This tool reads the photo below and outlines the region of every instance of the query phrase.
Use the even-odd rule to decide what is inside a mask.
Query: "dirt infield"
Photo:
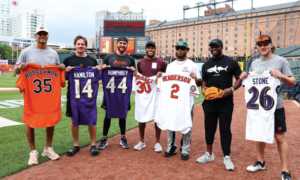
[[[119,145],[120,139],[120,134],[108,139],[109,144],[105,150],[101,150],[99,157],[92,157],[89,151],[89,147],[84,148],[73,157],[62,156],[60,160],[56,161],[49,161],[4,178],[5,179],[105,179],[194,179],[223,180],[227,179],[234,180],[246,180],[251,179],[262,180],[273,180],[281,178],[281,166],[276,144],[267,145],[265,158],[266,162],[266,170],[254,173],[249,173],[245,170],[247,166],[253,164],[256,160],[255,142],[245,140],[246,112],[244,94],[244,88],[242,87],[235,92],[234,103],[234,109],[232,125],[232,132],[233,136],[231,157],[235,167],[235,171],[228,171],[224,168],[223,161],[223,157],[220,142],[219,130],[217,131],[213,151],[216,158],[214,162],[210,162],[206,164],[197,164],[195,160],[206,152],[204,133],[204,116],[201,103],[195,106],[195,113],[191,149],[189,161],[182,161],[180,158],[180,153],[169,158],[163,157],[163,153],[158,153],[154,152],[155,136],[154,127],[154,123],[147,124],[145,139],[147,147],[139,151],[133,150],[133,146],[139,142],[139,136],[138,127],[125,133],[131,148],[126,150]],[[299,151],[300,147],[299,131],[300,123],[299,119],[300,115],[300,109],[291,101],[285,101],[284,104],[287,117],[287,137],[290,150],[290,169],[293,179],[300,179],[300,172],[299,168],[300,160],[300,155]],[[167,144],[167,132],[163,131],[161,137],[161,144],[165,151]],[[181,134],[178,132],[176,144],[179,145]],[[59,141],[55,138],[54,141]]]

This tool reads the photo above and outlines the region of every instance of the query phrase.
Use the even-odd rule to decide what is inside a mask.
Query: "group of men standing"
[[[156,46],[154,42],[148,41],[146,45],[146,57],[142,60],[136,66],[133,58],[125,52],[128,45],[128,41],[126,37],[120,37],[117,41],[117,51],[106,56],[101,67],[98,66],[96,60],[85,53],[87,46],[87,39],[81,36],[77,36],[74,40],[74,46],[76,50],[76,54],[69,57],[64,60],[63,64],[60,64],[57,53],[51,49],[47,47],[48,31],[46,27],[37,27],[35,36],[37,40],[37,44],[23,50],[15,66],[15,71],[18,75],[23,70],[27,68],[27,63],[35,63],[41,65],[59,65],[59,69],[69,72],[76,66],[84,68],[91,66],[95,67],[99,71],[103,70],[110,66],[122,67],[128,67],[132,71],[136,71],[144,76],[149,77],[154,76],[161,77],[164,72],[171,74],[178,73],[184,73],[194,79],[197,86],[201,86],[203,95],[206,89],[213,86],[224,90],[220,98],[213,100],[204,100],[202,105],[204,112],[205,137],[207,149],[203,156],[197,159],[197,163],[207,163],[215,159],[212,149],[217,126],[219,120],[219,124],[221,139],[221,146],[223,151],[225,168],[228,170],[234,170],[234,166],[231,160],[230,151],[232,136],[231,130],[232,114],[234,109],[233,96],[234,91],[240,87],[243,79],[247,78],[247,74],[241,71],[239,64],[234,60],[222,53],[223,45],[222,41],[218,39],[212,40],[209,45],[212,56],[202,67],[202,78],[197,64],[186,57],[189,50],[188,44],[184,41],[179,41],[175,47],[176,51],[177,60],[168,65],[167,63],[155,56]],[[295,79],[292,74],[287,61],[283,58],[273,55],[276,50],[269,36],[263,36],[257,41],[258,51],[261,55],[260,59],[251,64],[250,70],[255,71],[256,67],[260,67],[264,63],[265,70],[272,71],[271,75],[282,80],[281,83],[291,87],[295,85]],[[275,127],[284,127],[279,130],[275,130],[275,138],[277,142],[278,149],[283,166],[282,178],[287,179],[291,179],[288,167],[289,155],[288,146],[285,137],[286,128],[284,111],[282,101],[283,97],[282,86],[278,93],[278,103],[275,114]],[[96,148],[96,125],[88,125],[91,141],[91,147],[90,151],[92,156],[96,156],[99,154],[98,149],[104,149],[108,144],[107,136],[112,120],[105,115],[103,127],[103,135],[100,144]],[[69,81],[67,96],[67,101],[66,116],[71,117],[71,130],[74,142],[74,147],[67,152],[67,156],[71,157],[79,151],[79,126],[75,126],[73,118],[70,97],[70,83]],[[26,134],[31,150],[28,165],[38,164],[38,153],[36,150],[34,140],[34,129],[26,125]],[[248,167],[247,170],[252,172],[265,169],[264,154],[265,143],[257,142],[258,161],[253,165]],[[54,127],[46,127],[47,141],[43,154],[54,160],[59,159],[59,155],[56,154],[51,146],[54,131]],[[188,160],[191,141],[192,129],[190,131],[182,135],[180,152],[182,160]],[[165,157],[169,157],[177,153],[177,145],[175,144],[176,132],[168,130],[168,147],[164,154]],[[120,145],[127,150],[130,147],[125,136],[126,128],[126,119],[119,118],[119,123],[121,134],[121,138]],[[145,131],[146,123],[139,122],[140,142],[134,146],[134,150],[140,150],[146,146],[145,139]],[[160,137],[161,131],[155,122],[156,140],[154,148],[156,152],[162,152],[163,148],[160,144]],[[104,97],[103,99],[102,108],[106,109],[106,102]],[[193,120],[194,107],[190,111]],[[232,76],[236,79],[234,85]],[[128,111],[131,108],[129,103]]]

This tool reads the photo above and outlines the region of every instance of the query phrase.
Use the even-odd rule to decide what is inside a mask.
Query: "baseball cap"
[[[119,37],[117,40],[117,42],[122,41],[124,41],[128,43],[128,39],[125,37]]]
[[[186,41],[178,41],[175,47],[184,47],[188,49],[189,49],[188,45]]]
[[[209,46],[214,45],[216,45],[223,46],[223,42],[219,39],[216,39],[212,40],[209,44]]]
[[[40,32],[44,32],[48,33],[48,29],[45,27],[43,26],[39,26],[41,27],[37,27],[35,31],[35,35],[36,34]]]
[[[145,47],[149,47],[147,46],[151,45],[155,47],[156,47],[155,42],[151,41],[149,41],[147,42]]]
[[[263,35],[259,37],[258,36],[256,44],[260,42],[268,42],[272,43],[272,41],[270,37],[271,36],[265,35]]]

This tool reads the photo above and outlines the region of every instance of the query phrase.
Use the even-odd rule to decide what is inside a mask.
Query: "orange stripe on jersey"
[[[49,127],[56,125],[61,119],[61,87],[65,87],[65,80],[64,71],[62,71],[55,65],[37,65],[31,62],[26,69],[22,71],[16,83],[16,87],[18,87],[23,95],[24,99],[24,103],[23,116],[22,121],[30,127],[34,128],[38,128]]]

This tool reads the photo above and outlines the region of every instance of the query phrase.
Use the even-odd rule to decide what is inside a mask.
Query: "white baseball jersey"
[[[157,105],[156,106],[157,94],[158,94],[156,88],[156,76],[148,77],[141,75],[143,74],[137,73],[133,78],[132,93],[135,94],[135,119],[140,122],[147,122],[154,119],[155,118]]]
[[[191,60],[189,59],[188,59],[184,61],[178,61],[176,60],[168,65],[166,71],[167,74],[175,74],[179,73],[186,74],[188,77],[192,72],[196,73],[197,77],[197,79],[201,79],[200,71],[198,65]]]
[[[200,95],[194,79],[184,74],[171,74],[163,73],[163,75],[158,79],[157,90],[160,91],[158,101],[158,105],[156,114],[155,121],[158,127],[163,130],[180,131],[184,134],[188,133],[192,127],[191,110],[193,106],[194,102],[194,96],[200,98]]]
[[[277,94],[276,90],[279,85],[280,87],[280,81],[272,76],[267,70],[261,74],[258,74],[254,72],[250,72],[247,78],[243,80],[242,84],[245,88],[245,98],[247,105],[247,112],[246,135],[246,139],[256,141],[270,143],[274,143],[274,114],[276,109],[277,99]]]

